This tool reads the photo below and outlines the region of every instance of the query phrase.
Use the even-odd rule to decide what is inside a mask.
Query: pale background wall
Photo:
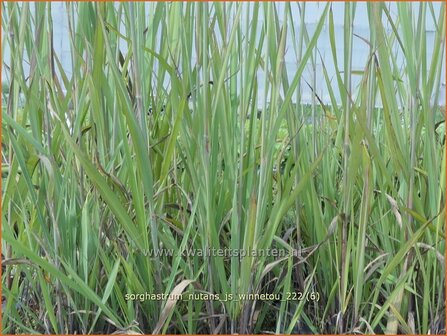
[[[52,5],[52,13],[54,28],[54,46],[68,75],[71,75],[70,44],[67,35],[68,28],[66,7],[65,3],[55,1]],[[316,91],[325,103],[329,102],[329,97],[323,75],[322,62],[324,62],[330,77],[335,85],[335,70],[333,64],[329,41],[328,27],[326,25],[318,41],[318,50],[321,55],[322,61],[317,56],[316,69]],[[337,53],[340,61],[343,57],[344,3],[333,3],[332,7],[334,15],[336,40],[338,42]],[[369,40],[369,24],[366,3],[357,3],[354,25],[354,33]],[[354,70],[363,70],[367,64],[369,48],[361,39],[354,37],[353,42],[353,52],[352,61]],[[317,2],[306,3],[306,23],[309,33],[312,34],[323,10],[326,2],[318,3]],[[431,58],[435,35],[435,25],[428,10],[427,12],[427,59]],[[288,51],[285,56],[286,66],[291,79],[297,67],[290,34],[286,44]],[[312,101],[312,94],[303,80],[302,91],[303,102],[308,103]],[[310,62],[302,77],[308,82],[312,84],[314,71]],[[263,73],[259,72],[258,76],[259,96],[264,97],[263,89]],[[440,104],[445,104],[445,85],[440,88]],[[3,61],[9,64],[9,51],[4,47]],[[280,18],[284,10],[284,3],[278,2],[277,7]],[[389,3],[390,10],[393,15],[397,15],[396,3]],[[353,89],[359,84],[360,76],[353,76]],[[439,15],[441,3],[433,3],[436,15]],[[297,4],[292,4],[292,8],[299,21],[299,13]],[[444,61],[442,82],[445,83],[445,63]],[[398,52],[398,59],[402,64],[402,54]],[[2,73],[2,81],[7,80],[4,73]],[[343,67],[343,62],[339,62],[339,66]],[[413,3],[416,9],[419,4]]]

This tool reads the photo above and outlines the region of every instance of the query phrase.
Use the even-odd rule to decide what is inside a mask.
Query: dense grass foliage
[[[2,44],[11,50],[11,60],[2,65],[8,79],[2,92],[2,249],[3,333],[266,333],[445,333],[445,108],[438,105],[445,46],[445,3],[438,14],[430,3],[399,3],[397,17],[382,3],[367,3],[370,37],[362,39],[370,54],[362,72],[352,68],[353,24],[357,4],[345,3],[345,32],[341,39],[334,32],[334,20],[331,4],[322,4],[322,16],[309,32],[304,23],[306,4],[286,4],[282,13],[271,3],[67,3],[72,69],[64,69],[53,46],[51,8],[48,3],[8,3],[2,3]],[[329,34],[336,77],[331,79],[322,65],[332,104],[324,104],[316,94],[311,105],[301,103],[302,71],[321,60],[316,45],[321,34]],[[193,255],[185,252],[213,249],[286,251],[286,255]],[[436,24],[435,45],[426,44],[426,17],[432,17]],[[254,300],[223,300],[241,294],[274,294],[270,299],[259,296]],[[285,70],[284,54],[293,54],[297,65],[295,74]],[[151,299],[132,299],[131,294],[148,293],[160,295]],[[265,94],[260,97],[258,79],[263,72]],[[171,250],[172,254],[150,254],[160,248]],[[360,86],[353,86],[353,76],[361,76]],[[298,6],[299,17],[292,16],[291,6]],[[314,92],[324,83],[308,83]],[[402,64],[397,60],[396,49],[404,55]],[[336,53],[337,45],[343,45],[344,54]],[[286,39],[293,41],[293,46],[286,48]]]

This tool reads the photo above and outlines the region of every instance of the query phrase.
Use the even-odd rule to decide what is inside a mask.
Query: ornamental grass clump
[[[370,36],[359,36],[354,30],[354,20],[360,8],[354,3],[343,4],[344,34],[336,34],[332,4],[319,4],[320,15],[310,30],[306,22],[310,4],[234,3],[64,3],[68,25],[69,67],[54,44],[53,4],[49,3],[2,3],[2,253],[3,333],[168,333],[172,334],[223,333],[445,333],[445,106],[440,106],[445,54],[445,3],[397,3],[395,13],[387,3],[364,3]],[[353,68],[353,48],[359,42],[368,53],[362,69]],[[322,57],[318,42],[326,36],[331,56]],[[434,21],[434,44],[427,42],[427,20]],[[294,72],[287,69],[286,55],[294,60]],[[322,86],[327,89],[327,98],[320,96]],[[304,80],[310,70],[314,80]],[[302,92],[312,92],[307,102]]]

